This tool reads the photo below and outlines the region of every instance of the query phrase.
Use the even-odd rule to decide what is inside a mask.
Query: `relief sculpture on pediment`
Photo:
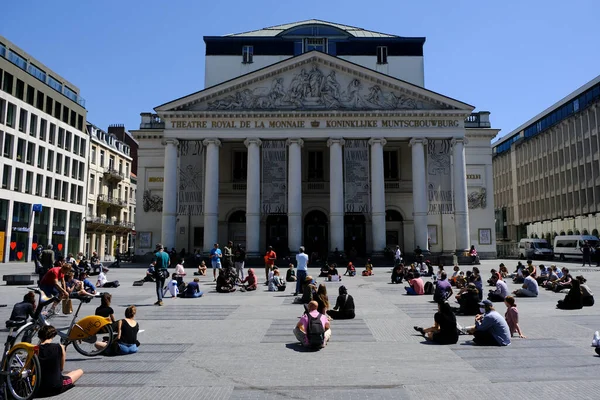
[[[410,97],[391,91],[384,91],[380,85],[376,84],[371,85],[361,79],[350,77],[343,77],[340,81],[334,69],[324,72],[314,63],[309,70],[303,68],[290,78],[276,77],[271,81],[269,86],[243,89],[231,95],[207,103],[208,110],[279,110],[283,109],[296,110],[395,110],[404,109],[409,110],[434,108],[432,106]]]

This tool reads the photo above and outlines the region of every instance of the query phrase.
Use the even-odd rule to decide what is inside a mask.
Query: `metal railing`
[[[111,167],[104,169],[104,173],[105,177],[110,178],[117,180],[122,180],[124,179],[124,175],[120,172],[113,168],[109,168]]]
[[[110,196],[111,195],[99,194],[96,201],[107,204],[122,207],[126,207],[128,203],[123,200]]]
[[[496,246],[497,248],[497,258],[519,258],[519,244],[516,242],[497,242]]]

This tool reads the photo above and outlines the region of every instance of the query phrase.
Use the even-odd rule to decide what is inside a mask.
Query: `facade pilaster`
[[[428,250],[428,232],[427,223],[428,205],[426,189],[426,178],[425,151],[424,147],[427,143],[427,139],[423,138],[412,138],[409,143],[412,149],[412,167],[413,201],[413,215],[414,225],[415,247],[418,246],[423,250]]]
[[[287,143],[289,148],[288,167],[288,208],[287,212],[288,218],[288,246],[293,253],[296,253],[302,244],[302,172],[301,151],[303,144],[303,139],[288,139]]]
[[[206,147],[205,191],[204,214],[204,252],[210,252],[214,244],[218,242],[218,212],[219,190],[219,149],[221,146],[221,140],[214,138],[210,139],[206,139],[202,142]]]
[[[467,138],[454,138],[451,143],[453,148],[454,174],[454,203],[456,238],[457,252],[463,252],[470,248],[470,239],[469,224],[467,190],[466,168],[465,157],[465,149],[464,147],[467,142]]]
[[[163,199],[161,242],[165,248],[169,248],[175,247],[177,215],[177,155],[178,141],[175,139],[167,139],[162,143],[165,145],[164,168]],[[112,249],[112,241],[110,245]]]
[[[368,141],[371,146],[371,158],[370,162],[371,182],[371,209],[372,231],[373,248],[372,252],[375,254],[383,253],[386,246],[386,233],[385,210],[385,195],[384,176],[383,147],[386,143],[386,140],[382,138],[373,138]]]
[[[260,235],[261,199],[261,184],[260,180],[261,176],[261,167],[260,147],[262,143],[260,139],[256,138],[247,138],[244,143],[248,150],[247,164],[246,207],[246,251],[249,256],[258,256],[260,253]]]
[[[345,249],[344,244],[344,193],[343,156],[342,147],[344,144],[344,139],[338,138],[331,138],[326,142],[330,150],[330,166],[329,170],[330,192],[330,210],[329,214],[330,234],[329,250],[331,253],[335,249]]]

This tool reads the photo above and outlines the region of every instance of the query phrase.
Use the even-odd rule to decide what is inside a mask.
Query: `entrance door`
[[[269,215],[266,220],[266,246],[272,246],[278,257],[287,256],[288,252],[288,220],[287,215]]]
[[[241,210],[235,212],[230,215],[228,222],[228,233],[227,240],[230,240],[234,242],[234,246],[241,245],[244,249],[246,246],[246,216],[245,211]],[[249,233],[258,235],[261,233],[258,232],[254,233]]]
[[[327,216],[321,211],[316,210],[308,213],[304,219],[304,245],[306,249],[306,253],[310,256],[311,261],[313,262],[319,259],[324,261],[327,257],[329,248],[328,243],[328,223]]]
[[[345,252],[349,255],[355,252],[359,256],[366,256],[366,220],[363,214],[347,214],[344,216],[345,234]]]

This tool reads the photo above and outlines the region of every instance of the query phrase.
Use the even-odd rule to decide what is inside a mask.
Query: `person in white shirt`
[[[167,291],[171,294],[171,297],[175,298],[178,296],[179,292],[177,277],[177,273],[173,273],[171,277],[172,279],[167,284],[167,286],[163,293],[163,298]]]
[[[396,246],[395,255],[395,266],[399,265],[402,261],[402,259],[400,247],[399,245]]]
[[[116,287],[120,286],[119,281],[108,281],[106,274],[109,270],[108,268],[103,266],[101,271],[98,276],[96,286],[98,287],[102,287],[107,288]]]
[[[297,271],[296,276],[297,276],[295,293],[292,295],[297,295],[301,292],[302,286],[306,278],[307,274],[308,255],[306,254],[303,246],[300,246],[299,252],[296,256]]]
[[[185,276],[186,276],[185,270],[183,264],[184,264],[184,260],[180,260],[182,261],[176,265],[175,274],[178,277],[182,278]]]
[[[493,302],[503,302],[506,297],[509,293],[508,287],[505,281],[503,280],[497,280],[496,283],[496,289],[494,290],[490,290],[488,295],[488,299]]]

